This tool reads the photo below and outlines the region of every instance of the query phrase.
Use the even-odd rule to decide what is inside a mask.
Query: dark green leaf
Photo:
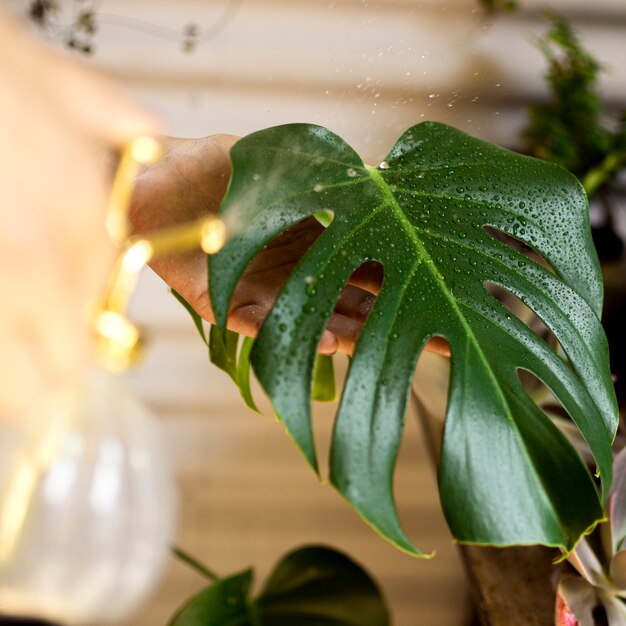
[[[209,353],[211,362],[228,374],[238,387],[245,404],[254,411],[259,411],[252,396],[250,385],[250,353],[254,343],[254,339],[245,336],[238,351],[240,334],[226,329],[224,336],[217,326],[211,326],[209,338]]]
[[[526,393],[516,373],[523,368],[542,380],[567,410],[590,447],[600,471],[606,496],[611,480],[611,443],[616,426],[617,409],[609,371],[607,342],[599,322],[603,294],[599,266],[590,235],[586,196],[575,178],[557,166],[509,152],[437,123],[424,123],[407,130],[378,169],[367,166],[345,142],[324,128],[298,123],[257,132],[239,141],[232,150],[233,174],[221,211],[244,228],[209,262],[211,299],[219,325],[224,327],[232,293],[249,260],[274,237],[309,216],[331,208],[335,217],[293,271],[256,339],[251,358],[256,375],[271,398],[276,411],[312,466],[317,467],[310,412],[312,377],[318,343],[341,290],[353,271],[370,260],[384,265],[385,281],[355,347],[337,419],[331,459],[331,481],[371,525],[400,548],[420,555],[400,527],[392,494],[392,478],[402,432],[410,382],[418,356],[430,336],[446,337],[452,350],[451,385],[439,473],[441,501],[454,536],[460,541],[491,544],[540,543],[571,549],[578,537],[604,514],[595,486],[577,453]],[[494,283],[518,297],[543,320],[559,340],[568,362],[491,296],[484,285]],[[544,257],[555,274],[485,232],[488,225],[522,241]],[[315,293],[306,287],[312,278],[317,283]]]
[[[237,351],[239,339],[238,333],[228,330],[221,331],[217,326],[212,324],[209,335],[209,354],[211,362],[230,376],[236,384],[238,384],[237,369]]]
[[[250,384],[250,354],[254,343],[254,339],[249,337],[244,337],[239,354],[237,368],[237,383],[241,394],[247,406],[258,413],[258,409],[253,399]]]
[[[191,317],[197,330],[201,337],[204,343],[208,345],[206,334],[204,328],[204,324],[203,320],[200,316],[183,297],[183,296],[173,289],[170,289],[170,291],[175,298],[179,301]]]
[[[343,554],[325,547],[311,546],[294,551],[285,556],[276,566],[258,599],[254,600],[249,597],[252,578],[251,570],[220,580],[203,590],[187,602],[172,619],[169,626],[388,626],[389,620],[385,602],[378,587],[363,569]],[[197,569],[196,560],[185,554],[184,559]]]
[[[389,622],[388,612],[383,598],[376,585],[363,569],[341,553],[324,547],[308,547],[290,553],[278,564],[257,600],[262,626],[387,626]]]
[[[187,602],[170,621],[169,626],[256,626],[251,615],[248,598],[252,579],[252,570],[247,570],[239,574],[220,580],[203,590]]]
[[[331,402],[336,400],[337,396],[335,380],[333,360],[331,356],[322,355],[318,354],[316,358],[314,369],[312,387],[312,399],[316,401],[327,402]]]

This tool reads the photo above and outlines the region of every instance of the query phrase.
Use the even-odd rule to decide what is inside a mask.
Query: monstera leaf
[[[362,568],[346,556],[334,550],[321,546],[308,546],[289,553],[276,566],[265,586],[257,598],[252,598],[250,592],[253,574],[251,569],[215,582],[192,598],[181,608],[170,622],[170,626],[389,626],[389,617],[385,601],[376,584]]]
[[[611,442],[615,431],[617,411],[608,364],[607,344],[600,322],[602,287],[597,258],[591,241],[585,194],[575,178],[559,167],[503,150],[438,123],[422,123],[408,130],[378,167],[368,167],[342,139],[319,126],[295,124],[263,130],[242,139],[232,148],[233,175],[220,211],[239,230],[210,263],[210,294],[217,320],[223,332],[233,289],[252,257],[277,235],[308,217],[329,210],[335,217],[292,272],[252,347],[251,363],[276,412],[312,467],[317,468],[309,404],[317,344],[345,283],[357,268],[373,260],[384,266],[382,288],[358,338],[338,410],[331,454],[331,481],[373,527],[404,551],[420,554],[402,530],[394,504],[392,478],[405,418],[410,383],[419,353],[431,337],[445,337],[451,348],[451,381],[439,471],[441,502],[453,535],[462,542],[502,545],[539,543],[571,549],[580,536],[602,517],[602,502],[592,478],[574,449],[528,395],[519,379],[520,369],[530,372],[549,388],[571,417],[592,451],[605,495],[611,483]],[[489,285],[496,285],[523,301],[554,334],[562,350],[553,349],[490,294]],[[546,260],[546,268],[510,247],[484,227],[498,230],[528,245]]]

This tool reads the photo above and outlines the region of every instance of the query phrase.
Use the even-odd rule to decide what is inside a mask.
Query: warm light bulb
[[[95,624],[117,622],[137,608],[158,579],[166,559],[174,525],[175,497],[167,455],[155,420],[113,375],[102,369],[94,369],[80,388],[48,417],[35,426],[12,422],[0,426],[0,531],[0,612],[14,616],[40,617],[66,624]]]

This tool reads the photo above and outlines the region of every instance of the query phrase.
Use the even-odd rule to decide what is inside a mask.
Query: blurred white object
[[[115,376],[101,369],[93,369],[83,386],[56,411],[52,418],[31,425],[28,433],[20,422],[1,422],[0,445],[0,608],[12,616],[40,617],[68,624],[117,622],[137,608],[158,579],[164,564],[173,532],[176,503],[168,459],[156,422],[143,406],[125,390]]]

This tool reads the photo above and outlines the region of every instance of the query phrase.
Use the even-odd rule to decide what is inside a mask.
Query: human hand
[[[114,255],[105,227],[105,213],[110,184],[110,168],[106,162],[107,150],[140,134],[156,132],[155,123],[128,105],[100,78],[29,39],[0,14],[0,82],[2,89],[0,105],[0,187],[4,195],[0,207],[0,346],[0,420],[47,416],[54,397],[76,384],[91,359],[91,333],[84,309],[101,293]]]
[[[238,138],[228,135],[217,135],[195,140],[165,139],[166,155],[159,163],[150,167],[138,177],[131,209],[131,220],[137,233],[143,234],[197,219],[209,212],[216,212],[226,190],[231,170],[229,151]],[[227,323],[229,329],[250,336],[255,336],[293,268],[324,229],[314,218],[309,218],[289,229],[256,255],[244,273],[234,293]],[[352,275],[337,303],[319,347],[321,354],[332,354],[338,351],[351,354],[364,321],[379,291],[382,280],[382,266],[371,263],[363,266]],[[208,273],[205,253],[198,251],[156,259],[151,264],[154,270],[174,289],[184,297],[199,315],[209,322],[214,322],[208,291]],[[430,341],[426,349],[448,355],[448,344],[442,339],[437,338]]]

